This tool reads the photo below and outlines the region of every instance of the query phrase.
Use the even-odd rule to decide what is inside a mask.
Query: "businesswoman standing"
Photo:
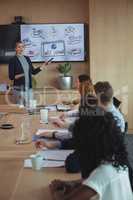
[[[16,50],[16,55],[12,58],[10,59],[9,64],[9,79],[13,81],[13,88],[14,94],[16,98],[17,103],[21,103],[18,101],[23,100],[20,98],[23,98],[25,104],[27,104],[30,98],[32,98],[32,74],[34,75],[38,73],[43,70],[48,63],[47,62],[42,65],[41,67],[35,68],[32,65],[32,63],[29,57],[24,55],[23,56],[24,48],[24,44],[20,41],[16,43],[15,52]]]

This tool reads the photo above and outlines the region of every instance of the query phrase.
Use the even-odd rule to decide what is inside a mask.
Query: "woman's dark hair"
[[[97,106],[92,108],[93,112],[90,112],[91,108],[92,107],[88,107],[88,111],[87,113],[83,115],[82,105],[80,108],[80,115],[79,120],[76,121],[73,132],[74,136],[75,143],[75,147],[78,154],[81,168],[81,173],[83,178],[87,178],[91,172],[104,162],[111,162],[113,166],[119,170],[120,167],[126,168],[124,167],[128,166],[129,168],[128,155],[124,141],[124,138],[119,127],[117,126],[116,121],[111,113],[107,113]]]

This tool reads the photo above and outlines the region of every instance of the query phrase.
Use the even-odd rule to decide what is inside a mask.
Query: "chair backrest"
[[[128,122],[126,120],[125,125],[125,133],[128,133]]]
[[[115,97],[113,97],[113,103],[116,108],[119,108],[121,103],[123,103]]]

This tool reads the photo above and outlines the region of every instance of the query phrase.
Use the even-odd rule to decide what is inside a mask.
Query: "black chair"
[[[113,97],[113,103],[116,108],[119,108],[121,103],[123,103],[115,97]]]
[[[122,102],[115,97],[113,97],[113,103],[116,108],[119,109],[120,105]],[[126,134],[128,131],[128,122],[126,120],[125,125],[125,129],[124,133]]]

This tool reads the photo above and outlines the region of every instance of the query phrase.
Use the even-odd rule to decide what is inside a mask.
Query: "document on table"
[[[39,135],[45,132],[56,132],[65,133],[66,132],[67,134],[68,130],[69,129],[50,129],[40,128],[42,129],[38,129],[36,133],[35,134],[35,135]]]
[[[59,104],[57,106],[57,110],[60,111],[70,111],[71,109],[71,107],[67,105]]]
[[[63,167],[65,165],[64,161],[57,161],[43,160],[42,165],[42,167]],[[27,168],[32,168],[32,164],[30,159],[26,159],[25,161],[24,159],[24,167]]]
[[[74,150],[43,150],[45,151],[40,151],[39,153],[44,159],[44,160],[59,161],[65,161],[67,157],[69,154],[74,152]]]
[[[45,151],[41,151],[37,153],[43,157],[43,159],[42,166],[45,167],[61,167],[65,165],[65,161],[68,155],[74,151],[75,150],[43,150]],[[24,167],[29,168],[33,167],[32,166],[31,159],[27,159],[25,160],[24,161]]]
[[[57,109],[56,105],[49,105],[45,106],[45,109],[48,109],[50,111],[57,111]]]

